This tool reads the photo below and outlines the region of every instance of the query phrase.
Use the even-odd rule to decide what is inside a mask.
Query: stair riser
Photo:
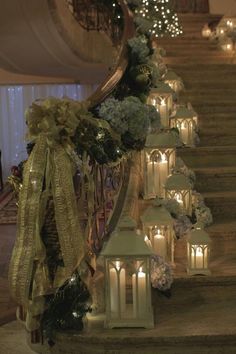
[[[202,192],[209,192],[228,191],[232,191],[232,190],[236,191],[236,172],[231,174],[202,174],[198,172],[196,172],[196,180],[195,187],[197,191]]]
[[[221,135],[225,135],[229,136],[236,135],[236,114],[233,120],[227,117],[226,117],[220,120],[211,118],[210,117],[208,122],[207,118],[202,119],[200,116],[198,123],[200,133],[201,137],[203,135],[209,136],[216,135],[220,136]]]
[[[217,222],[221,222],[224,220],[234,220],[236,217],[236,199],[222,198],[214,197],[210,198],[209,197],[205,198],[205,200],[206,205],[211,209],[211,212],[213,216],[214,222],[219,221]]]
[[[210,80],[205,81],[202,79],[198,78],[194,79],[189,82],[189,79],[186,79],[180,74],[176,72],[182,79],[184,83],[185,89],[186,91],[194,89],[197,90],[201,90],[203,89],[209,92],[213,86],[218,87],[220,86],[222,91],[228,89],[233,91],[231,92],[234,92],[236,87],[236,77],[234,76],[230,78],[231,82],[226,81],[222,81],[217,78],[215,79]],[[236,72],[235,74],[232,75],[236,75]]]
[[[196,151],[195,153],[189,154],[182,151],[178,153],[178,157],[179,155],[185,162],[188,167],[193,168],[209,167],[228,166],[228,167],[232,166],[236,166],[236,156],[234,151],[233,150],[230,154],[229,152],[226,153],[222,151],[223,152],[216,151],[214,152],[210,151],[207,153],[203,153]]]
[[[232,136],[210,136],[210,135],[208,136],[200,137],[200,142],[199,146],[235,146],[236,144],[236,135]]]
[[[211,113],[209,114],[218,113],[225,113],[226,110],[228,114],[229,113],[235,113],[236,111],[236,103],[235,101],[235,105],[228,105],[227,108],[221,104],[222,105],[217,105],[213,103],[209,104],[210,103],[205,103],[205,105],[199,104],[199,102],[189,101],[190,102],[193,104],[194,108],[199,115],[202,113],[204,114]]]
[[[196,56],[188,57],[190,56],[186,56],[181,58],[181,64],[183,65],[193,64],[197,64],[202,63],[203,65],[208,64],[217,64],[215,63],[222,64],[227,64],[231,65],[232,63],[232,62],[231,58],[219,57],[215,57],[208,58],[210,57],[199,58]],[[172,57],[165,57],[165,63],[169,65],[175,65],[179,63],[179,59],[174,56]]]

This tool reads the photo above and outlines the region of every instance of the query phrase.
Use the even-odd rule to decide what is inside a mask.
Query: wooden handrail
[[[127,41],[135,35],[135,29],[133,19],[133,15],[128,6],[125,0],[118,0],[124,15],[124,30],[122,39],[121,43],[121,47],[118,56],[118,61],[116,66],[113,70],[104,81],[97,89],[88,99],[90,102],[90,107],[92,108],[103,101],[114,89],[117,84],[121,79],[126,69],[128,64],[127,49]]]

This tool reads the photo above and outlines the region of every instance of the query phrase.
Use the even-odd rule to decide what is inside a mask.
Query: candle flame
[[[161,154],[161,161],[162,163],[166,163],[167,162],[167,158],[165,153]]]
[[[175,198],[178,203],[182,203],[183,201],[182,202],[182,198],[180,194],[181,193],[177,193],[175,196]]]
[[[161,106],[164,106],[166,104],[164,99],[161,99]]]
[[[139,269],[140,274],[141,273],[143,272],[143,268],[141,266]]]
[[[120,261],[116,261],[115,263],[116,265],[116,269],[119,270],[120,268]]]

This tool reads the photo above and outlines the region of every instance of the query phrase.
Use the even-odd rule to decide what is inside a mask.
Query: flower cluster
[[[213,221],[213,217],[212,216],[211,211],[205,204],[203,196],[200,193],[194,192],[193,197],[194,195],[193,208],[193,212],[195,216],[196,220],[196,221],[202,223],[205,227],[211,225]]]
[[[128,45],[130,49],[131,57],[132,62],[135,63],[141,63],[139,64],[145,63],[148,61],[148,57],[150,54],[150,50],[147,44],[147,39],[144,35],[140,35],[132,38],[128,40]]]
[[[189,216],[185,215],[179,215],[175,220],[174,225],[174,229],[176,238],[179,239],[186,235],[192,228],[192,224],[190,220]]]
[[[166,291],[170,289],[173,282],[173,275],[172,270],[169,264],[163,261],[162,257],[156,255],[151,257],[151,283],[154,289],[155,288],[156,288],[161,291]]]
[[[133,140],[145,141],[146,135],[148,134],[151,125],[156,128],[160,126],[160,117],[154,108],[148,105],[142,103],[138,98],[133,96],[130,96],[121,101],[111,97],[105,100],[101,105],[99,111],[99,116],[103,119],[109,122],[111,126],[117,133],[121,134],[124,145],[129,148],[130,146],[129,142],[127,141],[128,137]]]

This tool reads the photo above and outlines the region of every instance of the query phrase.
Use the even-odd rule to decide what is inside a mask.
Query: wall
[[[210,13],[215,14],[234,15],[236,16],[236,0],[209,0]]]

